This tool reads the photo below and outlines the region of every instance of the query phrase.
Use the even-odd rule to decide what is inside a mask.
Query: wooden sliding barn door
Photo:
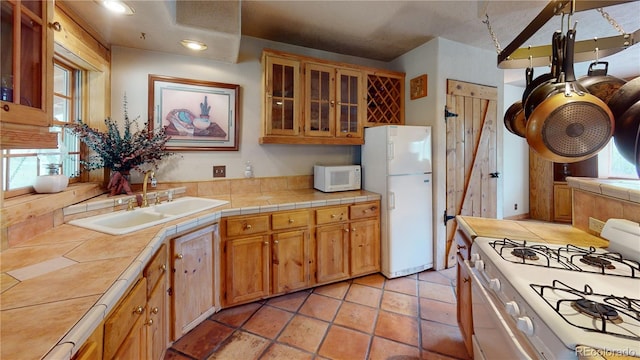
[[[446,191],[446,216],[463,215],[496,218],[497,180],[497,141],[496,137],[497,121],[497,88],[488,86],[447,79],[447,95],[445,116],[446,122],[446,164],[447,168]],[[455,249],[452,249],[453,239],[457,226],[455,219],[447,221],[447,258],[448,266],[455,264]]]

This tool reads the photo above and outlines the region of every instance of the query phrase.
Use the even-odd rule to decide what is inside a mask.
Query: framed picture
[[[414,78],[410,80],[410,100],[416,99],[427,96],[427,88],[428,76],[425,74]]]
[[[175,151],[237,151],[239,147],[239,121],[238,117],[239,101],[239,85],[171,77],[149,74],[149,91],[148,126],[150,131],[156,128],[164,127],[166,132],[171,138],[167,143],[167,149]]]

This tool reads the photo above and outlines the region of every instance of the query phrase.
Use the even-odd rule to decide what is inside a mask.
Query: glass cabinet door
[[[337,92],[338,103],[337,104],[338,128],[336,133],[336,137],[361,137],[362,128],[359,126],[363,112],[363,100],[362,73],[357,71],[342,69],[338,69],[337,74],[338,81]]]
[[[2,49],[0,71],[0,100],[2,104],[2,121],[32,125],[49,126],[51,122],[51,101],[47,98],[51,93],[51,82],[53,37],[48,25],[49,18],[53,13],[51,1],[28,1],[24,0],[13,2],[3,1],[0,6],[1,14],[1,24],[0,45]]]
[[[270,135],[296,135],[300,132],[299,125],[299,91],[300,83],[299,79],[300,67],[299,62],[287,59],[268,56],[266,60],[266,104],[265,108],[266,122],[266,133]]]
[[[309,63],[305,65],[305,88],[306,92],[305,103],[305,135],[312,136],[334,136],[335,130],[335,68],[328,66]]]

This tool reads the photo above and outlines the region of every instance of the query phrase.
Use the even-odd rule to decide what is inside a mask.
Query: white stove
[[[471,260],[465,263],[472,274],[474,335],[476,358],[503,358],[506,354],[509,358],[556,359],[576,359],[589,357],[585,349],[593,348],[600,350],[605,354],[640,357],[640,265],[636,259],[638,254],[631,254],[633,260],[622,254],[602,249],[544,244],[512,239],[479,238],[474,239],[471,251]],[[636,245],[632,248],[640,250],[640,236],[630,238]],[[496,328],[500,328],[501,340],[496,339]],[[514,344],[504,345],[511,340]],[[487,312],[494,317],[490,320]]]

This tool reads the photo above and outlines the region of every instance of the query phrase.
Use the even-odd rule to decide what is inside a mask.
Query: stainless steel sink
[[[121,235],[180,218],[202,211],[210,209],[227,204],[229,201],[194,197],[182,197],[173,201],[144,208],[140,208],[130,211],[125,210],[69,221],[69,224],[114,235]]]

